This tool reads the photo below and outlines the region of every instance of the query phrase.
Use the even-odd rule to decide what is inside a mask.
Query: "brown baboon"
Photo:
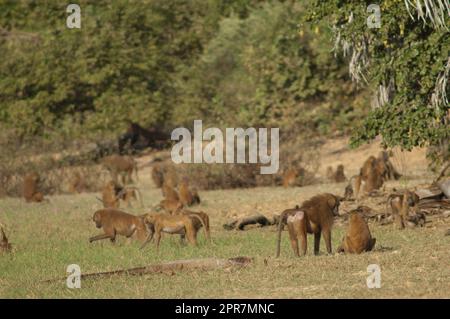
[[[165,184],[173,188],[176,188],[178,185],[178,175],[174,167],[172,166],[167,166],[164,168],[163,179],[163,184]]]
[[[190,216],[195,215],[199,217],[201,219],[194,218],[194,226],[198,233],[199,229],[203,226],[204,227],[205,235],[208,240],[211,240],[210,233],[210,222],[208,214],[202,211],[198,212],[189,211],[189,210],[184,209],[179,211],[179,213]]]
[[[174,214],[176,215],[160,214],[147,214],[144,218],[144,222],[151,227],[153,227],[155,232],[156,236],[155,240],[157,249],[159,249],[159,246],[162,232],[170,234],[179,234],[187,237],[188,242],[193,245],[197,245],[197,230],[194,224],[194,218],[202,220],[198,216],[194,215]],[[147,243],[152,240],[154,234],[150,233],[147,239],[141,248],[144,248]]]
[[[159,205],[166,213],[173,214],[183,208],[183,204],[179,201],[178,200],[174,200],[164,199],[166,200],[162,200]]]
[[[0,223],[0,253],[5,252],[7,253],[12,251],[12,245],[9,243],[7,238],[4,232],[3,226]]]
[[[178,194],[173,187],[165,183],[164,184],[162,188],[162,194],[165,198],[166,199],[175,201],[179,201],[180,199]]]
[[[140,216],[135,216],[113,208],[99,210],[94,213],[93,218],[97,228],[102,228],[105,234],[103,234],[92,237],[88,240],[91,242],[104,239],[110,239],[114,243],[117,235],[121,235],[129,238],[135,234],[137,239],[143,243],[149,235],[149,231],[144,222],[144,218]]]
[[[85,191],[87,187],[86,188],[86,183],[84,178],[82,177],[80,172],[76,171],[77,172],[74,172],[72,177],[70,181],[69,182],[69,192],[72,193],[81,193]]]
[[[28,202],[42,202],[44,199],[44,195],[40,192],[38,190],[38,185],[40,180],[40,176],[37,172],[33,172],[29,174],[28,174],[24,177],[23,186],[23,195],[27,203]]]
[[[346,177],[344,173],[344,165],[340,164],[337,168],[335,173],[333,175],[333,180],[338,183],[346,181]]]
[[[293,168],[289,168],[284,171],[282,178],[283,187],[286,187],[284,188],[295,186],[297,175],[297,173],[295,169]]]
[[[102,194],[102,199],[104,207],[105,208],[119,208],[120,204],[120,199],[118,195],[122,190],[123,188],[118,185],[114,181],[110,181],[104,186]]]
[[[195,204],[199,204],[200,202],[200,198],[195,188],[193,191],[190,190],[188,182],[186,178],[183,178],[179,185],[179,198],[181,202],[184,206],[191,206]]]
[[[366,222],[363,217],[356,212],[351,212],[349,220],[349,226],[346,234],[343,239],[342,243],[337,250],[338,253],[342,252],[359,254],[366,251],[370,251],[374,248],[376,240],[375,238],[372,238],[369,228]]]
[[[385,180],[398,180],[402,175],[398,173],[389,159],[389,153],[385,151],[381,151],[378,156],[377,159],[377,165],[379,172],[383,174],[384,181]]]
[[[153,166],[151,175],[154,183],[157,188],[161,188],[163,186],[164,180],[164,173],[162,168],[161,165],[157,164],[158,165]]]
[[[104,186],[102,194],[102,201],[104,205],[104,208],[120,208],[120,200],[124,201],[127,207],[131,207],[131,201],[139,199],[141,207],[143,207],[142,195],[141,195],[140,191],[137,187],[127,186],[129,185],[123,187],[115,183],[114,181],[110,181]]]
[[[138,173],[137,162],[131,156],[111,155],[110,156],[104,157],[101,161],[105,168],[109,170],[111,174],[112,179],[118,184],[118,175],[120,174],[122,177],[122,184],[125,185],[132,182],[132,175],[134,170],[136,178],[138,180]]]
[[[413,192],[407,190],[402,194],[390,194],[387,200],[387,203],[391,208],[394,219],[399,229],[405,228],[408,224],[408,218],[410,217],[410,213],[414,213],[416,215],[418,208],[419,198],[417,194]]]
[[[361,185],[361,176],[359,175],[355,175],[350,178],[349,182],[346,187],[345,190],[344,198],[347,200],[352,199],[350,198],[355,198],[357,199],[358,197]]]
[[[306,254],[306,246],[307,248],[305,229],[307,233],[314,234],[314,254],[318,256],[320,245],[320,239],[323,234],[328,254],[332,252],[331,241],[331,233],[334,217],[338,215],[339,205],[342,198],[328,193],[324,193],[313,197],[303,203],[301,207],[284,211],[281,215],[278,226],[278,232],[276,257],[278,257],[280,253],[281,232],[284,224],[288,224],[291,240],[293,244],[294,253],[298,254],[298,250],[292,241],[296,238],[302,239],[302,252]]]

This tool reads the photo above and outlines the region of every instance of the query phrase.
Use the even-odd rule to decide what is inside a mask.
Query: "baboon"
[[[161,188],[163,186],[164,180],[164,173],[162,168],[161,165],[155,165],[152,169],[152,179],[154,183],[157,188]]]
[[[112,179],[118,184],[118,175],[120,174],[122,178],[122,184],[125,185],[133,182],[132,178],[133,170],[135,173],[136,180],[138,180],[138,173],[137,162],[131,156],[112,155],[104,157],[101,162],[106,169],[108,169],[111,174]]]
[[[360,192],[361,180],[361,176],[359,175],[355,175],[351,177],[345,189],[344,197],[346,200],[350,200],[352,198],[358,198],[359,190]]]
[[[198,212],[195,212],[184,209],[181,210],[176,213],[180,214],[189,215],[187,216],[195,215],[199,217],[201,219],[194,218],[194,226],[198,232],[203,225],[205,233],[206,238],[210,241],[211,240],[210,233],[210,222],[208,214],[202,211]],[[184,239],[184,237],[182,234],[182,238]]]
[[[137,187],[127,186],[129,185],[123,187],[117,184],[113,181],[110,181],[104,186],[102,194],[102,201],[104,205],[104,208],[120,208],[120,199],[126,203],[127,207],[131,207],[131,200],[136,200],[139,195],[139,200],[142,208],[143,206],[142,195]]]
[[[105,208],[119,208],[120,204],[120,199],[118,195],[122,190],[123,188],[118,185],[114,181],[110,181],[104,186],[102,194],[102,199],[104,207]]]
[[[342,243],[337,250],[338,254],[342,252],[359,254],[366,251],[370,251],[374,248],[376,240],[375,238],[372,238],[369,228],[366,222],[363,217],[356,212],[351,212],[349,220],[349,226],[346,234],[343,239]]]
[[[114,243],[117,235],[121,235],[129,238],[135,234],[137,239],[143,243],[149,235],[149,230],[144,222],[144,218],[140,216],[135,216],[113,208],[108,208],[96,211],[93,216],[93,220],[95,223],[97,228],[102,228],[105,234],[98,235],[90,238],[88,242],[105,239],[110,239],[112,243]]]
[[[74,172],[72,177],[69,183],[69,192],[72,193],[81,193],[85,191],[86,189],[86,184],[84,178],[82,177],[80,172],[76,171],[77,172]]]
[[[417,194],[408,190],[407,190],[402,194],[390,194],[387,200],[387,203],[391,208],[392,213],[394,217],[394,220],[397,225],[399,229],[404,229],[408,224],[408,220],[411,210],[410,212],[410,208],[414,214],[417,213],[418,209],[419,198]]]
[[[340,164],[337,168],[335,173],[333,175],[333,180],[338,183],[346,181],[346,177],[344,173],[344,165]]]
[[[377,166],[379,171],[383,174],[383,178],[386,180],[398,180],[402,175],[398,173],[389,159],[389,153],[385,151],[381,151],[378,156],[377,159]]]
[[[9,243],[7,238],[4,232],[3,226],[0,223],[0,253],[5,252],[7,253],[12,251],[12,245]]]
[[[154,227],[154,233],[156,236],[155,240],[157,249],[159,249],[159,246],[162,232],[170,234],[179,234],[187,237],[188,242],[193,245],[197,245],[197,230],[194,224],[194,219],[197,218],[202,222],[199,216],[193,215],[177,214],[173,215],[163,214],[147,214],[144,218],[144,222],[150,227]],[[148,242],[152,240],[154,234],[150,233],[141,248],[144,248]]]
[[[23,186],[23,195],[27,203],[28,202],[41,202],[44,200],[44,196],[42,193],[38,191],[38,185],[40,180],[40,176],[37,172],[33,172],[28,174],[24,177]]]
[[[176,212],[180,210],[184,207],[182,203],[180,201],[174,200],[164,199],[166,200],[162,200],[159,205],[164,211],[170,214],[174,214]]]
[[[164,179],[163,184],[165,184],[173,188],[176,188],[178,185],[178,175],[174,167],[172,166],[167,166],[164,168],[163,179]]]
[[[184,206],[191,206],[195,204],[199,204],[200,203],[200,199],[196,189],[191,190],[190,191],[188,182],[186,178],[183,178],[179,186],[179,199]]]
[[[290,168],[284,171],[282,179],[283,179],[283,187],[287,188],[288,187],[294,186],[296,182],[297,174],[296,170],[294,168]]]
[[[178,194],[175,190],[174,188],[167,184],[164,184],[162,188],[162,194],[165,199],[176,201],[179,201],[180,199]]]
[[[345,190],[345,198],[350,199],[352,195],[358,200],[360,196],[360,192],[363,191],[364,194],[369,195],[382,187],[384,179],[383,177],[385,173],[383,165],[377,165],[378,161],[374,156],[370,156],[364,163],[360,171],[359,175],[352,176]]]
[[[288,228],[294,253],[298,256],[298,243],[293,244],[299,237],[302,241],[302,254],[306,253],[307,242],[306,233],[314,234],[314,254],[318,256],[320,245],[320,239],[323,234],[328,254],[332,252],[331,241],[331,231],[334,219],[334,216],[338,216],[339,205],[342,198],[328,193],[324,193],[315,196],[303,203],[301,207],[284,211],[280,216],[278,227],[277,249],[276,256],[279,257],[280,252],[281,232],[284,224],[288,224]]]

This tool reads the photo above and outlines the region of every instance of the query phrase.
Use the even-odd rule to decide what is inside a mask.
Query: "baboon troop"
[[[384,151],[379,153],[378,157],[370,156],[364,163],[360,171],[359,175],[352,176],[345,190],[345,198],[349,199],[353,197],[359,200],[361,192],[365,195],[371,195],[382,187],[385,181],[393,179],[398,179],[402,176],[395,169],[393,165],[390,161],[388,152]]]
[[[337,183],[345,182],[347,179],[344,172],[344,165],[340,164],[337,167],[335,172],[333,172],[333,168],[330,166],[327,167],[326,174],[327,179]]]
[[[42,202],[44,199],[44,195],[40,192],[38,190],[38,185],[40,181],[40,176],[37,172],[33,172],[28,174],[24,177],[23,186],[23,197],[25,198],[26,202]]]
[[[137,180],[138,178],[138,172],[137,163],[132,156],[127,156],[115,155],[111,155],[103,158],[101,162],[106,169],[110,172],[112,180],[117,183],[119,183],[118,176],[120,175],[122,179],[121,181],[123,185],[133,183],[132,176],[134,171]]]
[[[363,252],[370,251],[375,247],[376,239],[372,237],[367,223],[361,215],[356,212],[351,212],[350,214],[348,230],[342,241],[342,243],[337,250],[338,254],[342,252],[347,253],[359,254]]]
[[[403,229],[411,224],[408,223],[410,217],[414,218],[414,217],[418,212],[418,207],[419,199],[418,195],[413,192],[407,190],[400,194],[392,194],[388,196],[387,203],[391,208],[392,214],[394,216],[394,220],[396,224],[399,229]]]
[[[12,246],[8,241],[8,239],[5,234],[3,226],[0,223],[0,253],[4,253],[2,252],[8,253],[12,251]]]
[[[88,242],[105,239],[109,239],[114,244],[117,234],[129,238],[135,235],[139,241],[144,242],[150,233],[144,221],[143,217],[135,216],[113,208],[108,208],[96,211],[93,216],[93,220],[97,228],[103,228],[104,233],[90,238]]]
[[[113,181],[109,181],[104,187],[102,193],[102,201],[105,208],[119,208],[121,199],[127,206],[127,207],[131,207],[132,200],[138,200],[138,196],[142,208],[143,207],[142,196],[138,188],[126,185],[127,186],[121,186],[117,184],[117,183]]]
[[[276,257],[280,256],[280,250],[281,232],[284,225],[287,224],[293,250],[296,255],[298,255],[298,239],[302,239],[302,253],[305,254],[307,246],[307,237],[305,233],[314,234],[314,254],[318,256],[319,252],[321,235],[323,235],[328,253],[332,253],[331,240],[331,231],[334,219],[339,213],[339,206],[341,198],[332,194],[324,193],[313,197],[303,203],[301,207],[284,211],[281,215],[279,220]]]

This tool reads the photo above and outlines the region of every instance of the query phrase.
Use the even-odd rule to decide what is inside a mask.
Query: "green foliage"
[[[157,124],[167,126],[192,125],[192,120],[200,118],[213,125],[277,126],[287,129],[294,127],[299,131],[326,133],[345,128],[349,123],[364,116],[365,105],[359,97],[361,92],[351,84],[343,61],[330,56],[330,31],[322,24],[313,30],[299,24],[305,13],[303,5],[287,2],[270,1],[262,4],[255,0],[224,1],[220,0],[150,0],[131,3],[125,0],[109,1],[79,0],[82,11],[82,26],[79,30],[65,28],[65,4],[0,0],[0,29],[6,31],[0,40],[0,122],[14,128],[23,136],[31,134],[52,137],[60,133],[68,137],[114,135],[123,130],[127,120],[137,121],[145,126]]]
[[[369,15],[366,11],[371,1],[333,1],[314,1],[309,5],[309,22],[326,21],[335,26],[339,34],[341,43],[345,41],[353,46],[367,46],[368,67],[360,62],[369,87],[377,94],[380,85],[386,86],[391,81],[395,83],[393,92],[386,103],[374,108],[368,117],[354,132],[352,145],[357,146],[380,135],[387,146],[400,146],[406,149],[410,149],[415,146],[434,145],[450,138],[450,133],[448,116],[449,108],[448,102],[440,98],[438,103],[432,103],[432,96],[436,89],[438,77],[442,77],[449,57],[450,47],[450,33],[444,28],[434,28],[430,21],[412,20],[403,1],[382,1],[381,6],[381,28],[368,28],[365,21]],[[442,91],[448,92],[450,80]],[[348,22],[351,14],[353,14],[353,22]]]

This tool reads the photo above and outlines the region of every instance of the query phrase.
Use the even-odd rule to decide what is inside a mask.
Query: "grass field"
[[[158,254],[152,245],[141,251],[138,243],[121,238],[115,246],[108,241],[89,243],[87,238],[99,233],[91,219],[93,212],[101,206],[93,194],[51,196],[50,203],[36,204],[27,204],[21,199],[0,199],[0,221],[7,226],[7,233],[15,249],[13,254],[0,256],[0,297],[7,298],[315,298],[319,297],[336,298],[411,298],[450,298],[450,237],[443,236],[444,230],[450,226],[450,218],[441,219],[425,227],[400,231],[390,226],[369,225],[377,241],[375,251],[358,255],[325,255],[325,243],[321,242],[321,256],[312,256],[312,235],[308,239],[308,252],[306,257],[295,258],[290,249],[287,232],[283,234],[282,257],[274,259],[276,227],[255,228],[245,231],[225,231],[221,225],[235,215],[247,215],[257,212],[270,215],[301,202],[315,194],[326,191],[341,194],[345,184],[323,184],[309,187],[285,189],[279,187],[200,192],[203,203],[197,208],[208,212],[211,217],[213,243],[207,243],[201,231],[198,247],[180,246],[177,236],[165,235]],[[181,272],[173,274],[154,274],[142,276],[115,276],[107,278],[83,280],[81,289],[68,289],[63,281],[52,283],[42,283],[47,279],[65,277],[68,264],[79,264],[83,273],[113,270],[122,268],[143,266],[158,262],[189,258],[214,257],[227,258],[237,256],[250,256],[255,258],[254,263],[244,269],[227,271],[222,270]],[[150,185],[150,178],[141,177],[145,206],[150,207],[161,200],[160,190]],[[368,264],[378,264],[381,268],[381,289],[368,289],[366,283]],[[333,231],[333,250],[338,246],[345,230],[345,225],[336,225]],[[144,213],[145,209],[136,208],[129,210],[136,214]],[[349,210],[355,203],[341,205],[343,211]],[[407,183],[411,186],[424,180],[414,180]]]

